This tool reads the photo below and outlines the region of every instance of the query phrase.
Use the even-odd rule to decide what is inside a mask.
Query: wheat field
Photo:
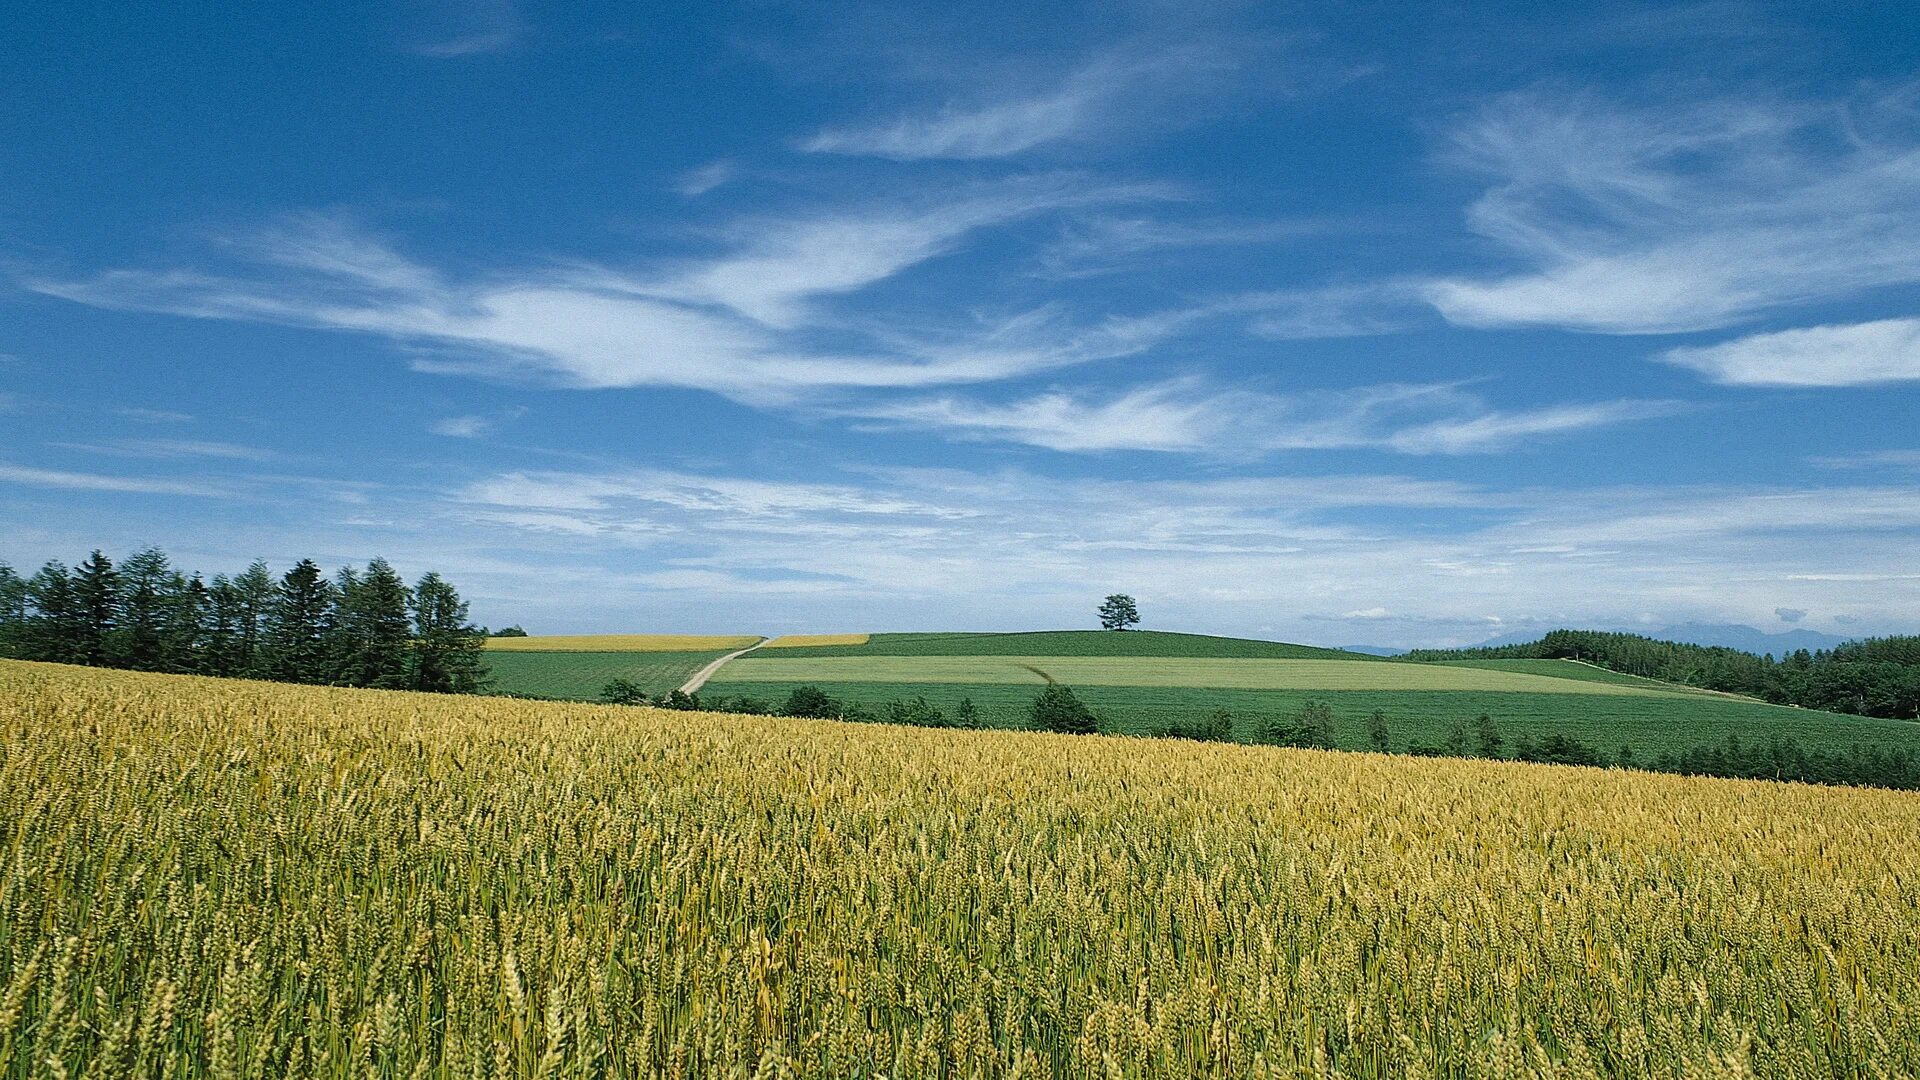
[[[747,647],[763,639],[752,635],[609,634],[605,635],[559,635],[516,637],[488,637],[485,642],[487,650],[503,652],[724,652]]]
[[[1509,764],[999,732],[967,732],[273,685],[0,662],[0,1076],[1304,1077],[1909,1076],[1920,1070],[1920,801],[1912,795]]]

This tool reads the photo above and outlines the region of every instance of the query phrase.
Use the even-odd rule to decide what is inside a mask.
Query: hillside
[[[1248,742],[1313,701],[1326,703],[1334,712],[1333,745],[1349,749],[1375,748],[1369,718],[1380,713],[1387,727],[1387,747],[1400,752],[1442,747],[1484,714],[1499,728],[1509,749],[1557,736],[1575,739],[1610,761],[1624,756],[1637,761],[1725,746],[1730,738],[1747,747],[1787,741],[1810,752],[1838,755],[1869,751],[1920,754],[1920,724],[1795,709],[1558,659],[1474,659],[1420,664],[1282,643],[1151,632],[1066,631],[1012,634],[875,634],[866,644],[760,650],[724,665],[703,690],[705,701],[733,701],[743,708],[772,709],[800,686],[817,686],[835,699],[877,714],[895,702],[923,699],[949,716],[969,701],[988,727],[1025,727],[1034,695],[1050,679],[1070,685],[1113,732],[1147,734],[1192,728],[1226,710],[1231,737]]]
[[[1025,656],[1190,657],[1371,660],[1376,658],[1330,649],[1270,641],[1155,631],[1066,630],[1000,633],[873,633],[865,644],[786,649],[789,654],[813,656]]]
[[[605,1075],[1101,1075],[1115,1062],[1151,1062],[1150,1075],[1513,1075],[1555,1070],[1613,1075],[1892,1075],[1920,1073],[1910,1022],[1920,1008],[1920,796],[1581,769],[999,732],[960,732],[282,685],[0,661],[0,829],[13,869],[0,919],[0,960],[20,1009],[0,1048],[9,1075],[99,1075],[114,1031],[156,1076],[213,1073],[224,1054],[265,1063],[254,1075],[538,1073],[541,1061],[592,1062]]]

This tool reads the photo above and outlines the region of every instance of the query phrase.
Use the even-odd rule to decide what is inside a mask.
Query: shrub
[[[1036,697],[1031,707],[1031,726],[1038,730],[1069,734],[1093,734],[1099,731],[1098,719],[1067,686],[1051,682]]]
[[[1330,705],[1324,702],[1308,701],[1292,716],[1270,718],[1263,728],[1261,741],[1273,745],[1307,748],[1330,749],[1334,746],[1333,714]]]
[[[617,678],[606,684],[600,694],[600,700],[605,703],[623,705],[646,705],[650,703],[650,697],[640,685],[623,678]]]
[[[802,685],[793,689],[780,711],[784,715],[792,717],[831,719],[840,718],[846,715],[845,705],[815,685]]]
[[[926,727],[946,727],[951,726],[945,714],[921,695],[911,699],[889,702],[884,718],[890,723]]]

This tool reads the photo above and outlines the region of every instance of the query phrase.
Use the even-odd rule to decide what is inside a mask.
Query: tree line
[[[1618,672],[1719,691],[1743,694],[1774,703],[1848,714],[1897,719],[1920,718],[1920,635],[1868,638],[1817,651],[1799,650],[1779,659],[1729,648],[1665,641],[1627,633],[1555,630],[1535,642],[1509,646],[1448,650],[1415,650],[1404,657],[1418,662],[1469,659],[1576,659]]]
[[[312,559],[302,559],[277,579],[264,561],[255,561],[242,572],[206,579],[174,568],[163,551],[147,547],[116,564],[98,549],[74,569],[52,560],[28,578],[0,562],[0,657],[148,671],[240,677],[300,683],[459,693],[479,692],[488,682],[481,652],[486,631],[469,624],[469,607],[450,582],[430,571],[410,587],[384,559],[375,558],[362,569],[343,568],[329,579]]]

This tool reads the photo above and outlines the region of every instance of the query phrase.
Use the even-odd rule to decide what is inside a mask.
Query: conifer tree
[[[77,615],[71,662],[94,665],[105,664],[109,659],[121,600],[118,574],[111,560],[97,548],[73,574],[73,598]]]
[[[312,560],[302,559],[283,578],[270,605],[265,644],[267,670],[273,678],[288,682],[321,683],[328,681],[327,640],[333,605],[333,586],[322,577],[318,566]]]
[[[415,586],[413,600],[414,627],[412,683],[416,689],[450,693],[474,693],[487,684],[487,670],[480,654],[486,640],[481,630],[469,623],[469,608],[452,585],[433,572],[424,575]]]

